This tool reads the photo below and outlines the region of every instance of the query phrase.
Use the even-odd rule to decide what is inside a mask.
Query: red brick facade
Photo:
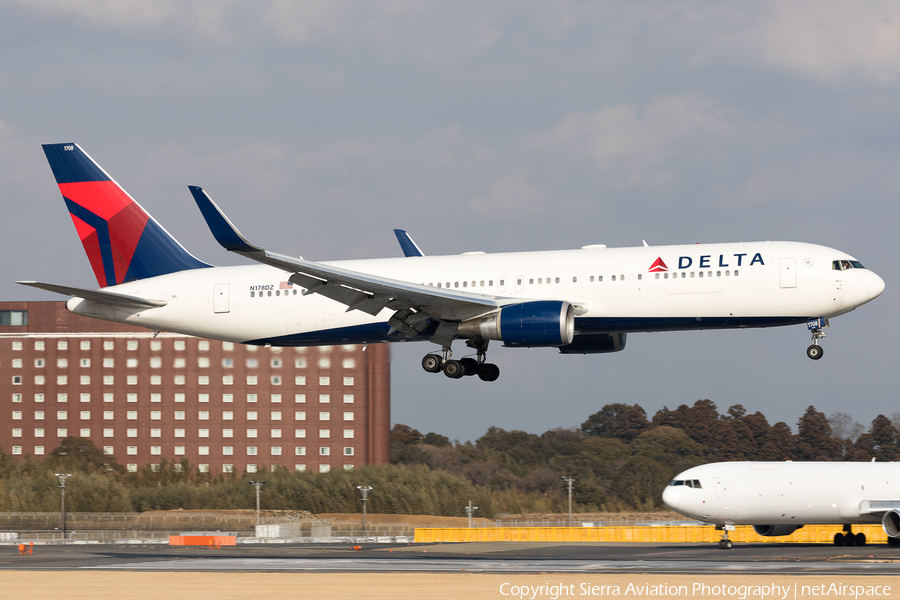
[[[2,302],[0,308],[0,443],[6,453],[19,457],[50,453],[67,434],[87,437],[133,471],[148,463],[189,461],[195,467],[212,472],[259,470],[263,465],[320,471],[389,462],[390,404],[389,346],[385,345],[316,347],[304,348],[263,348],[163,333],[155,337],[148,330],[72,315],[62,302]]]

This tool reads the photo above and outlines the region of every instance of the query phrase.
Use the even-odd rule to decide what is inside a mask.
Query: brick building
[[[323,472],[389,462],[390,398],[389,349],[387,345],[314,347],[304,348],[256,347],[165,333],[157,335],[144,329],[69,314],[63,302],[0,302],[0,445],[7,454],[39,457],[53,450],[68,434],[88,438],[132,472],[149,463],[188,461],[203,472],[256,471],[264,465]]]

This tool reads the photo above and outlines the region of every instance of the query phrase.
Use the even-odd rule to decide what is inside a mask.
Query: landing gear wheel
[[[473,376],[477,374],[479,370],[479,366],[478,361],[470,357],[460,359],[460,362],[463,368],[465,376]]]
[[[498,380],[500,373],[499,367],[491,363],[484,363],[479,366],[478,375],[481,380],[488,382]]]
[[[843,533],[836,533],[833,538],[833,543],[837,546],[841,546],[845,545],[845,537]]]
[[[442,360],[440,356],[433,354],[427,354],[422,360],[422,366],[424,370],[430,373],[436,373],[441,371],[441,366]]]
[[[730,539],[726,538],[724,538],[720,540],[718,544],[721,549],[730,549],[733,547],[733,543]]]
[[[887,544],[890,546],[897,547],[895,546],[900,546],[900,538],[887,537]]]
[[[823,356],[824,352],[823,348],[818,345],[810,345],[807,349],[806,353],[809,358],[815,360],[819,360]]]
[[[867,541],[866,535],[861,532],[856,534],[856,545],[858,546],[862,546],[866,545]]]
[[[444,374],[449,378],[457,379],[460,378],[464,375],[464,369],[460,361],[454,360],[449,360],[444,363],[443,368]]]

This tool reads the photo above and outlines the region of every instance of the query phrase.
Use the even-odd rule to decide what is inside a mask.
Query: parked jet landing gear
[[[837,533],[834,535],[833,542],[835,546],[864,546],[867,540],[864,533],[853,534],[852,530],[850,525],[845,525],[843,529],[844,533]]]
[[[458,379],[464,376],[471,376],[478,375],[482,381],[494,381],[499,378],[500,370],[495,364],[485,362],[488,340],[468,340],[466,345],[477,350],[477,358],[467,357],[457,360],[451,359],[452,352],[449,346],[444,346],[442,355],[432,353],[425,356],[422,360],[423,369],[431,374],[443,371],[446,376],[453,379]]]
[[[719,549],[731,549],[733,546],[733,541],[729,539],[728,535],[729,531],[734,530],[734,525],[724,525],[722,526],[717,526],[716,529],[719,530],[723,530],[723,535],[718,543]]]

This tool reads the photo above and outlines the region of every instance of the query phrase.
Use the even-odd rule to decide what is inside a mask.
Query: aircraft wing
[[[405,257],[420,257],[425,256],[422,251],[407,232],[401,229],[394,229],[395,236],[396,236],[403,252]]]
[[[167,302],[160,300],[146,299],[134,296],[101,290],[90,290],[34,281],[17,281],[16,283],[52,292],[107,304],[122,306],[132,308],[155,308],[165,306]]]
[[[385,308],[403,312],[394,315],[399,319],[399,324],[393,319],[388,323],[407,334],[413,333],[405,329],[404,324],[420,331],[425,329],[424,321],[432,315],[445,320],[460,320],[487,313],[500,306],[503,299],[494,296],[432,287],[354,271],[270,252],[251,244],[237,229],[201,187],[188,186],[214,237],[226,249],[261,263],[269,265],[290,273],[289,281],[307,289],[303,294],[317,293],[348,306],[347,310],[361,310],[374,316]],[[414,325],[421,322],[422,330]]]

